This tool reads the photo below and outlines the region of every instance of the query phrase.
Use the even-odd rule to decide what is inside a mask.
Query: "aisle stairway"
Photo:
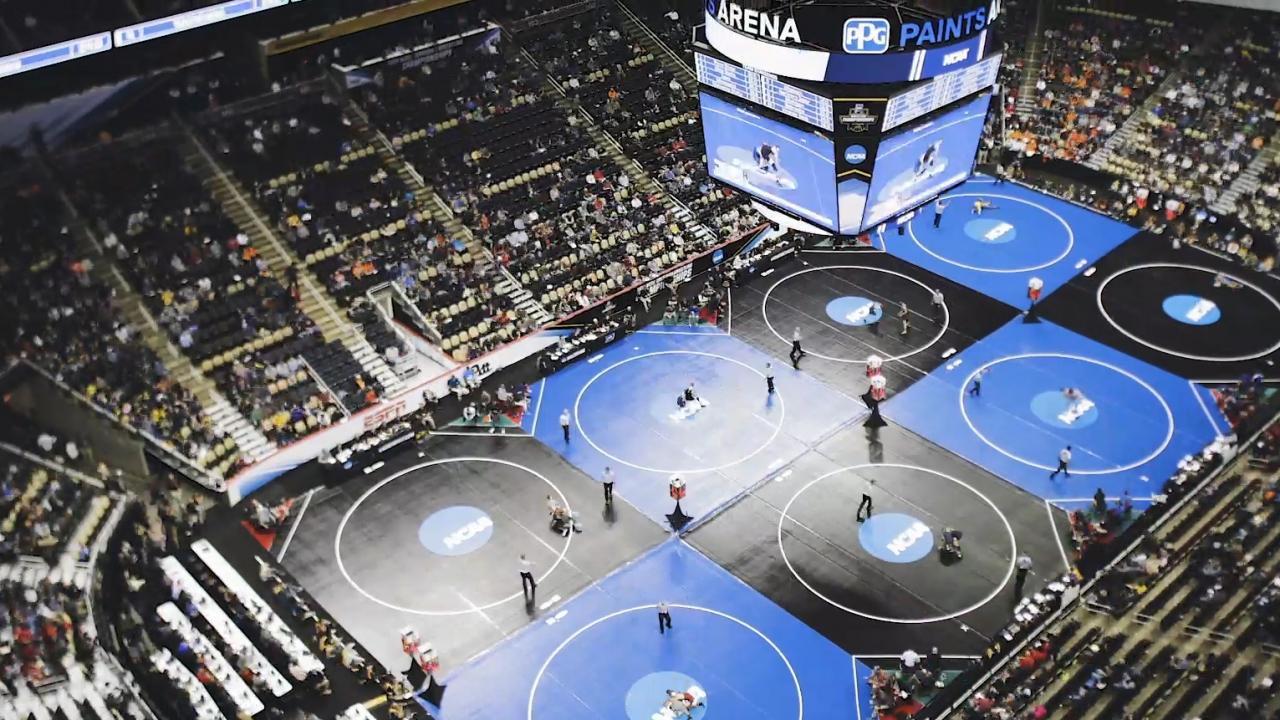
[[[100,244],[86,223],[78,241],[81,248],[88,256],[98,258],[93,264],[92,273],[97,281],[112,289],[114,301],[123,318],[138,332],[138,336],[161,360],[172,377],[182,386],[192,392],[212,421],[219,436],[233,438],[234,446],[226,445],[212,449],[202,458],[182,458],[215,478],[223,478],[233,470],[241,459],[255,461],[268,455],[274,448],[262,434],[218,391],[214,382],[204,375],[174,344],[169,336],[156,322],[141,297],[126,280],[113,259],[99,252]],[[83,221],[71,200],[64,193],[63,200],[72,216]],[[177,448],[157,438],[169,451],[181,456]]]
[[[289,266],[303,266],[292,250],[282,243],[264,220],[260,210],[237,181],[221,168],[195,133],[187,127],[190,144],[185,158],[192,170],[203,179],[209,192],[220,204],[226,214],[249,239],[277,277],[285,277]],[[300,289],[299,307],[319,328],[326,342],[340,342],[356,359],[366,373],[384,387],[384,395],[392,395],[403,386],[400,380],[359,331],[347,318],[309,272],[299,272],[298,276]]]
[[[1280,148],[1276,147],[1280,141],[1280,131],[1269,140],[1265,148],[1255,156],[1251,162],[1210,208],[1216,212],[1229,215],[1236,211],[1240,198],[1252,196],[1261,184],[1261,176],[1266,169],[1274,164],[1280,163]]]
[[[1201,564],[1194,552],[1211,533],[1234,533],[1255,516],[1241,510],[1256,499],[1263,476],[1248,470],[1242,457],[1203,490],[1196,501],[1189,502],[1152,533],[1147,548],[1165,547],[1170,557],[1168,567],[1145,583],[1147,590],[1125,608],[1109,606],[1115,601],[1094,595],[1074,607],[1048,630],[1063,635],[1053,648],[1059,660],[1047,682],[1030,702],[1047,706],[1050,716],[1086,720],[1111,720],[1122,717],[1175,718],[1226,717],[1235,694],[1250,669],[1258,679],[1280,670],[1280,660],[1252,636],[1256,618],[1250,605],[1280,571],[1280,516],[1273,507],[1255,510],[1267,516],[1265,531],[1251,537],[1242,550],[1253,558],[1252,573],[1237,585],[1224,587],[1210,604],[1204,601],[1196,571]],[[1133,693],[1088,688],[1080,695],[1092,670],[1102,667],[1111,673],[1128,668],[1139,685]],[[1172,660],[1195,652],[1202,660],[1211,653],[1224,659],[1222,665],[1199,673],[1175,669]],[[1280,707],[1279,694],[1269,700],[1269,711]],[[1252,717],[1271,717],[1254,707]]]

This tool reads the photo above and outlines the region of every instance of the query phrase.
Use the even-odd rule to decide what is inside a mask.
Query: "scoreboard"
[[[834,120],[833,104],[831,99],[779,80],[775,77],[701,53],[695,53],[697,80],[703,84],[830,132],[833,128]]]
[[[895,96],[890,97],[886,106],[882,130],[885,132],[923,116],[963,98],[969,97],[996,84],[1002,55],[996,54],[965,68],[937,76],[931,80]]]

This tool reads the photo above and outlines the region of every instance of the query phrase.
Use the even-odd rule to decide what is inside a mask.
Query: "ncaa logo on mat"
[[[436,554],[448,556],[460,556],[476,551],[488,542],[492,535],[494,526],[492,519],[480,509],[470,506],[452,506],[433,513],[420,526],[418,534],[421,544],[430,551]]]
[[[847,147],[844,154],[845,160],[852,165],[859,165],[866,161],[868,156],[867,149],[861,145],[855,144]]]
[[[912,516],[898,513],[888,513],[870,516],[859,528],[859,539],[863,549],[876,558],[887,562],[903,564],[917,561],[927,556],[934,546],[933,533],[927,525]]]
[[[884,18],[849,18],[844,22],[843,37],[844,52],[851,54],[882,54],[889,49],[891,27],[889,21]]]

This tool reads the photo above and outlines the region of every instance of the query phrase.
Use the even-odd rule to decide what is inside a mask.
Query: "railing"
[[[162,439],[128,425],[107,411],[36,364],[24,358],[18,360],[15,364],[23,364],[69,395],[129,434],[141,440],[165,459],[170,460],[188,476],[210,490],[217,492],[225,492],[226,486],[224,481],[201,468],[188,459],[169,448]]]
[[[920,717],[942,720],[949,717],[964,705],[973,694],[985,688],[988,682],[1011,662],[1031,643],[1076,607],[1081,598],[1086,597],[1103,576],[1133,553],[1192,501],[1198,497],[1229,468],[1238,457],[1241,450],[1251,447],[1264,432],[1280,419],[1274,413],[1269,420],[1260,424],[1259,428],[1245,441],[1236,443],[1229,456],[1224,453],[1221,463],[1174,503],[1164,507],[1162,512],[1154,506],[1139,518],[1139,524],[1152,513],[1159,514],[1144,527],[1132,528],[1121,537],[1133,536],[1132,540],[1120,550],[1076,591],[1064,597],[1062,605],[1050,614],[1021,640],[1006,651],[994,662],[953,701],[943,708],[928,707]]]

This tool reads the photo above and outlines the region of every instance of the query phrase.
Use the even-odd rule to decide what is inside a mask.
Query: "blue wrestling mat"
[[[1044,281],[1042,299],[1136,233],[1133,228],[1080,207],[1012,183],[994,184],[990,177],[978,176],[941,196],[948,205],[939,228],[933,228],[933,204],[925,205],[908,225],[906,235],[897,235],[892,225],[884,236],[887,251],[894,255],[1015,307],[1026,309],[1028,281],[1035,276]],[[973,211],[974,203],[981,198],[994,204],[978,215]]]
[[[688,492],[681,509],[696,518],[704,517],[769,476],[866,409],[860,403],[795,370],[787,360],[771,357],[715,329],[654,326],[631,336],[546,378],[535,390],[534,409],[524,420],[526,430],[597,480],[607,465],[616,473],[615,493],[661,524],[674,507],[667,488],[673,475],[685,481]],[[705,406],[692,413],[679,407],[676,400],[690,384]],[[559,418],[566,408],[571,415],[571,439],[565,443]],[[765,362],[772,362],[777,393],[767,394]]]
[[[1109,496],[1118,497],[1126,490],[1136,499],[1148,497],[1174,472],[1181,457],[1198,452],[1226,427],[1208,390],[1050,323],[1027,324],[1016,319],[883,405],[885,416],[1044,499],[1088,498],[1100,487]],[[1061,449],[1072,446],[1071,478],[1049,479]],[[973,392],[975,378],[981,376],[980,392]],[[1067,387],[1080,393],[1073,398],[1063,391]]]
[[[564,719],[651,720],[661,709],[667,690],[701,689],[706,703],[693,711],[693,718],[731,718],[735,720],[800,720],[804,718],[856,718],[859,706],[866,713],[866,692],[855,693],[853,658],[684,543],[673,538],[567,603],[559,612],[450,675],[440,720],[560,720]],[[673,628],[660,635],[655,603],[669,604]]]

